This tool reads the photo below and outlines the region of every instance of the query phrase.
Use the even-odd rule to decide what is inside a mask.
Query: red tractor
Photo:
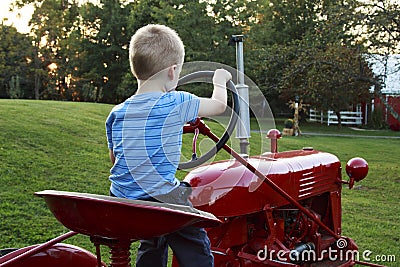
[[[354,182],[362,179],[368,174],[368,164],[362,158],[354,158],[348,162],[346,170],[350,177],[350,182],[342,180],[341,164],[336,156],[309,148],[293,151],[277,152],[277,141],[280,136],[279,130],[271,130],[267,135],[271,140],[272,150],[259,156],[242,157],[228,147],[224,147],[233,155],[235,159],[216,162],[193,170],[186,176],[185,181],[190,183],[194,189],[190,199],[196,208],[213,214],[223,222],[220,226],[207,229],[215,259],[215,266],[289,266],[293,267],[304,266],[353,266],[357,262],[357,247],[352,239],[341,236],[341,189],[343,183],[349,183],[351,187]],[[201,123],[202,132],[214,138],[205,126]]]
[[[100,245],[108,245],[111,250],[111,266],[129,267],[130,263],[129,249],[133,241],[165,234],[189,225],[195,225],[206,228],[210,239],[216,267],[274,266],[285,267],[330,266],[352,266],[356,264],[371,266],[380,266],[359,261],[357,245],[351,238],[341,236],[341,191],[343,182],[353,187],[354,182],[362,179],[368,174],[368,164],[362,158],[355,158],[349,161],[346,167],[347,173],[350,177],[349,181],[343,181],[341,164],[336,156],[309,148],[292,151],[278,152],[279,130],[270,130],[267,135],[271,144],[270,151],[257,156],[250,157],[238,154],[226,144],[235,126],[239,112],[239,98],[235,86],[231,81],[228,86],[233,93],[233,109],[230,122],[223,136],[219,139],[200,119],[184,128],[185,132],[198,133],[205,135],[216,142],[216,146],[199,158],[180,164],[180,168],[195,168],[189,172],[184,180],[192,185],[193,191],[190,198],[195,208],[136,200],[118,199],[100,195],[55,191],[44,191],[35,193],[44,198],[49,208],[60,222],[72,231],[45,243],[17,250],[0,250],[0,267],[17,266],[32,267],[61,266],[105,266],[100,257]],[[78,233],[88,235],[96,248],[96,256],[81,248],[58,243]],[[221,148],[232,154],[233,159],[203,164]],[[181,84],[200,77],[207,76],[212,77],[213,72],[197,72],[181,78]],[[173,260],[173,266],[179,265]]]

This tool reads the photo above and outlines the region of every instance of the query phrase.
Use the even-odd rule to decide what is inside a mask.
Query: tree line
[[[369,88],[374,85],[377,89],[382,87],[383,78],[373,74],[367,57],[375,54],[388,55],[398,52],[399,46],[400,5],[395,1],[327,0],[226,0],[216,1],[138,0],[134,1],[114,0],[101,0],[96,3],[73,0],[17,0],[14,8],[30,4],[36,7],[30,22],[30,34],[21,34],[12,26],[0,24],[0,98],[44,99],[117,103],[122,101],[135,91],[136,82],[129,70],[128,49],[130,37],[139,28],[150,23],[158,23],[168,25],[176,30],[184,42],[186,51],[185,61],[211,61],[235,66],[235,50],[227,45],[232,34],[244,34],[245,72],[260,88],[272,107],[280,108],[297,97],[319,109],[339,111],[346,109],[350,105],[371,98]]]

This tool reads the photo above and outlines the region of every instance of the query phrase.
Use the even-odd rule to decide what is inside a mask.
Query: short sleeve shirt
[[[132,96],[124,102],[114,107],[106,120],[106,132],[109,149],[112,149],[116,159],[114,165],[110,170],[111,192],[118,197],[134,199],[143,199],[168,193],[180,185],[175,175],[179,162],[182,143],[182,137],[183,125],[197,117],[200,101],[198,97],[190,93],[179,91],[166,92],[168,93],[156,92],[146,93]]]

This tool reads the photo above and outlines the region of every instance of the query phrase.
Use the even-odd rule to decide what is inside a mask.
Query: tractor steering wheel
[[[188,169],[196,167],[206,162],[212,157],[225,145],[233,131],[235,127],[238,118],[239,110],[239,98],[238,93],[236,87],[231,80],[227,82],[227,89],[231,90],[233,102],[232,107],[232,111],[229,123],[223,135],[215,145],[207,152],[202,155],[198,158],[190,161],[184,162],[179,163],[178,169]],[[178,82],[178,86],[183,85],[193,80],[201,78],[212,78],[214,74],[214,71],[197,71],[180,78]],[[201,133],[205,134],[204,130],[208,128],[203,121],[198,118],[194,123],[188,124],[184,126],[184,133],[194,132],[194,129],[198,128]]]

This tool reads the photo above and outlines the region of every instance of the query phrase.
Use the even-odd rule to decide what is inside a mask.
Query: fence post
[[[327,112],[328,116],[327,124],[329,127],[330,123],[330,112],[329,109]]]
[[[323,123],[323,111],[321,111],[320,114],[320,121],[322,125]]]

